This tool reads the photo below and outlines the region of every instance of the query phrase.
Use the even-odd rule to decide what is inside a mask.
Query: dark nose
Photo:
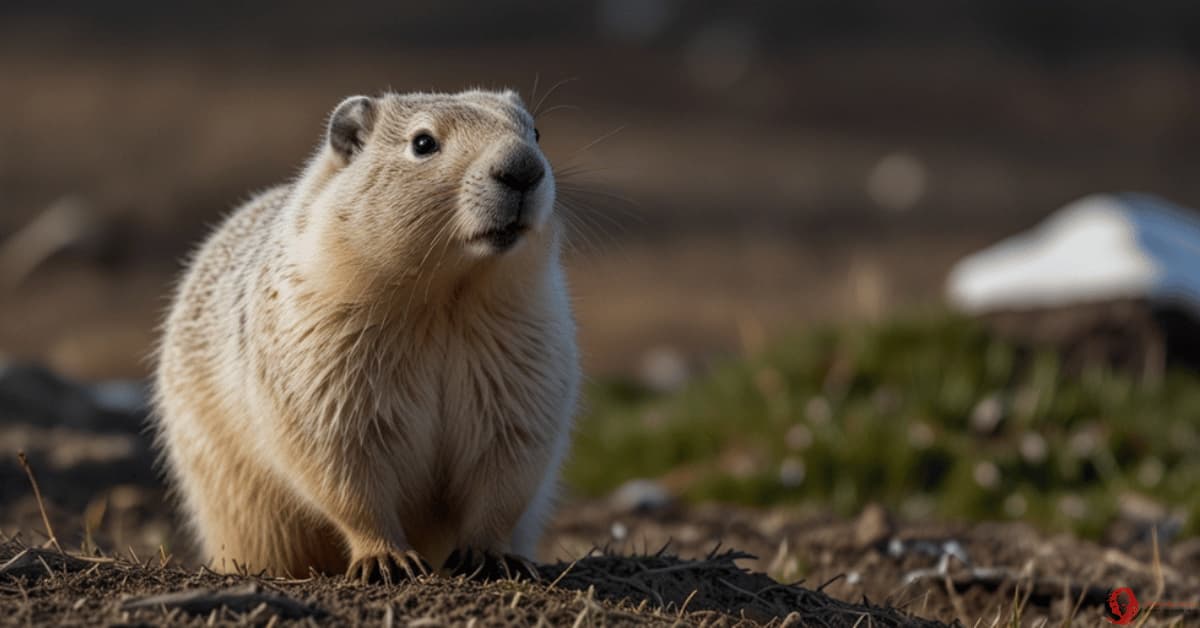
[[[545,175],[545,171],[540,159],[528,149],[523,149],[510,156],[502,162],[492,167],[490,173],[492,178],[506,187],[517,192],[525,192],[537,185]]]

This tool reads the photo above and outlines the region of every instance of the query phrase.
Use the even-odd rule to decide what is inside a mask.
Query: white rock
[[[669,492],[660,484],[652,480],[642,479],[633,479],[618,487],[609,500],[615,509],[626,512],[656,510],[668,506],[671,498]]]
[[[780,466],[779,475],[781,484],[787,488],[795,488],[800,486],[803,482],[806,475],[806,468],[802,459],[795,457],[790,457],[783,460]]]
[[[656,392],[665,393],[671,392],[681,389],[687,382],[689,378],[689,371],[686,359],[677,349],[667,346],[659,346],[651,349],[643,355],[639,371],[641,382],[648,388]]]
[[[1048,452],[1048,446],[1044,438],[1039,432],[1030,431],[1023,434],[1018,447],[1021,455],[1028,463],[1035,464],[1039,464],[1046,460]]]
[[[978,433],[985,434],[993,433],[1004,417],[1003,401],[998,394],[991,394],[980,400],[972,410],[969,421],[972,429]]]
[[[1026,309],[1126,298],[1141,298],[1182,304],[1200,315],[1200,215],[1143,194],[1091,195],[1067,205],[1029,232],[1014,236],[961,260],[950,272],[946,289],[951,304],[969,313]]]

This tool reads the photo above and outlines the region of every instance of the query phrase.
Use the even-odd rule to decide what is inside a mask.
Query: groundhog
[[[167,475],[206,558],[214,568],[304,576],[312,570],[366,580],[410,577],[438,566],[454,571],[528,563],[552,505],[576,407],[580,376],[574,326],[560,253],[562,227],[555,211],[555,181],[530,115],[515,92],[470,91],[456,94],[394,94],[346,98],[332,113],[320,148],[293,182],[261,193],[230,215],[195,254],[175,295],[157,357],[156,427]]]

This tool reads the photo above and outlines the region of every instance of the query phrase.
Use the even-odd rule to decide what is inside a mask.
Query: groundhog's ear
[[[348,164],[364,146],[375,123],[376,109],[373,99],[365,96],[353,96],[341,102],[331,116],[328,129],[328,141],[331,148]]]

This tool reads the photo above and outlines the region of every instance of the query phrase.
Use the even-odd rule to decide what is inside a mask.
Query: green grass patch
[[[880,501],[911,517],[936,516],[966,520],[1015,518],[1095,536],[1112,520],[1121,495],[1141,494],[1185,515],[1189,532],[1200,531],[1200,380],[1194,372],[1174,371],[1153,384],[1097,365],[1068,375],[1053,352],[1025,352],[994,338],[970,320],[942,314],[869,325],[825,326],[777,342],[762,355],[728,363],[695,380],[680,393],[658,397],[627,381],[600,381],[591,386],[566,478],[579,494],[600,495],[633,478],[661,478],[689,500],[718,500],[757,505],[798,502],[852,515],[869,501]]]

